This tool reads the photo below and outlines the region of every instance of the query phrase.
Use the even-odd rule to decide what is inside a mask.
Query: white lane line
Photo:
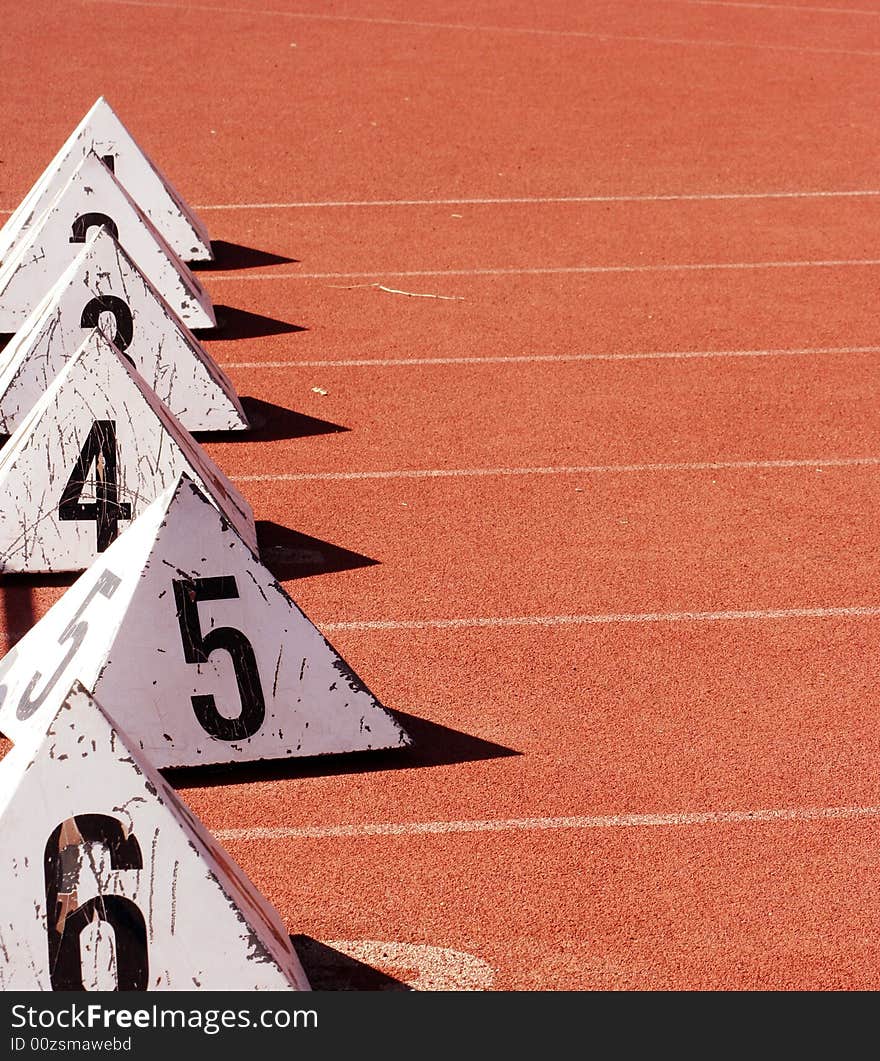
[[[824,607],[784,609],[700,612],[594,614],[455,618],[449,619],[340,621],[319,624],[323,631],[352,631],[493,628],[536,626],[647,624],[687,622],[721,622],[845,618],[863,619],[880,617],[880,606],[869,607],[855,606],[851,607]]]
[[[583,39],[601,42],[619,41],[691,47],[716,47],[750,49],[812,54],[831,54],[878,57],[880,52],[871,50],[815,47],[712,39],[667,37],[522,27],[451,23],[317,13],[295,12],[273,9],[238,8],[200,4],[180,4],[142,0],[91,0],[91,2],[156,9],[169,9],[185,12],[209,12],[217,14],[244,14],[252,16],[285,17],[308,21],[329,21],[472,32],[489,32],[518,35],[529,35],[567,39]]]
[[[472,357],[401,358],[329,360],[217,361],[225,369],[311,368],[422,366],[580,362],[603,361],[627,361],[764,357],[768,358],[794,356],[871,354],[880,353],[880,346],[858,347],[764,349],[760,350],[676,351],[621,353],[602,352],[591,354],[551,355],[523,355]]]
[[[876,806],[820,807],[642,814],[620,814],[616,815],[437,821],[402,823],[370,823],[317,827],[269,827],[257,826],[214,830],[214,836],[223,841],[254,841],[300,839],[357,838],[384,836],[553,830],[621,829],[742,824],[771,824],[785,822],[871,819],[880,817],[880,807]]]
[[[193,208],[202,211],[216,211],[333,208],[511,205],[539,205],[611,203],[692,202],[754,200],[875,197],[880,195],[880,190],[849,190],[845,191],[800,191],[778,192],[628,195],[559,196],[479,198],[370,200],[345,200],[237,203],[198,205]]]
[[[779,459],[701,462],[669,462],[610,465],[541,466],[449,469],[410,469],[339,472],[303,472],[232,475],[231,479],[236,482],[272,482],[369,480],[548,475],[573,475],[687,472],[701,471],[806,468],[880,466],[880,456],[824,459]]]
[[[672,2],[683,3],[693,6],[709,6],[758,9],[765,10],[792,11],[810,13],[845,14],[878,17],[880,11],[873,10],[827,7],[804,5],[781,4],[748,2],[744,0],[672,0]]]
[[[776,621],[811,619],[871,619],[880,617],[880,606],[850,606],[846,607],[820,607],[760,610],[734,610],[707,612],[627,613],[486,617],[408,620],[383,620],[315,621],[322,632],[442,629],[501,628],[534,626],[547,627],[578,625],[656,624],[662,623],[695,622]],[[0,640],[15,642],[24,637],[28,630],[0,630]]]
[[[880,264],[880,259],[833,259],[829,260],[795,260],[719,263],[680,263],[637,265],[483,268],[410,270],[376,270],[369,272],[295,272],[212,274],[210,282],[276,281],[290,279],[374,279],[382,277],[414,278],[468,276],[564,275],[585,274],[644,273],[687,271],[742,270],[802,268],[873,267]]]
[[[358,200],[345,200],[200,204],[192,208],[201,211],[272,210],[330,208],[409,207],[509,205],[542,205],[565,204],[679,202],[694,202],[790,199],[861,198],[880,196],[880,190],[863,190],[707,193],[679,194],[567,196],[472,198]],[[3,209],[0,214],[12,214],[13,210]]]

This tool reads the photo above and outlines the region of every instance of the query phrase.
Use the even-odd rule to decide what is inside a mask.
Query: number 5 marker
[[[58,667],[51,684],[57,689],[77,675],[158,768],[401,748],[410,742],[402,728],[290,598],[224,516],[193,481],[182,475],[121,535],[16,646],[0,667],[0,729],[15,741],[44,726],[58,698],[44,695],[38,708],[24,717],[18,708],[33,701],[34,671]],[[88,621],[94,610],[95,619],[72,657],[65,645],[79,615]],[[95,587],[107,584],[108,572],[118,572],[119,584],[108,600]]]

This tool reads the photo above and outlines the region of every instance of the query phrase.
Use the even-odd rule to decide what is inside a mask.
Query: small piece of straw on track
[[[373,283],[354,285],[327,285],[336,289],[348,290],[362,288],[375,288],[384,292],[411,297],[427,298],[445,300],[464,300],[463,296],[449,296],[440,294],[411,292],[388,287],[377,282]]]

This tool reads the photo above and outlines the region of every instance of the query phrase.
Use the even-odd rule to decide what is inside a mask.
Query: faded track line
[[[880,817],[880,806],[854,806],[848,807],[789,808],[747,810],[613,815],[415,822],[409,823],[371,823],[316,827],[268,827],[258,826],[215,830],[214,835],[222,841],[249,841],[293,839],[361,838],[375,836],[386,836],[552,830],[620,829],[742,824],[770,824],[782,822],[851,820]]]
[[[853,190],[764,192],[701,193],[624,195],[559,196],[416,199],[348,200],[198,204],[193,209],[203,211],[277,210],[288,209],[457,206],[589,204],[598,203],[698,202],[781,199],[863,198],[880,196],[880,189]],[[13,210],[3,209],[0,214],[12,214]]]
[[[730,358],[743,357],[765,357],[880,353],[880,346],[857,347],[765,349],[758,350],[679,351],[553,355],[523,355],[471,357],[401,358],[329,360],[217,361],[225,369],[298,368],[375,367],[451,365],[588,362],[593,361],[627,361]]]
[[[670,194],[519,197],[376,200],[351,200],[239,203],[199,205],[193,208],[204,211],[219,211],[285,209],[387,207],[515,205],[537,205],[613,203],[687,202],[819,198],[851,198],[880,196],[880,190],[851,190],[847,191],[803,191],[781,192]]]
[[[500,628],[535,626],[544,627],[584,625],[650,624],[688,622],[777,621],[808,619],[871,619],[880,617],[880,605],[874,606],[818,607],[760,610],[744,610],[638,613],[581,614],[555,615],[454,618],[447,619],[315,621],[319,629],[324,632],[442,629]],[[28,630],[0,630],[0,640],[13,643],[24,637]]]
[[[209,282],[276,281],[290,279],[375,279],[383,277],[415,278],[428,277],[546,275],[633,273],[646,273],[680,271],[742,270],[800,268],[871,267],[880,265],[880,259],[834,259],[720,263],[685,263],[638,265],[533,267],[409,270],[376,270],[368,272],[317,272],[311,273],[283,272],[252,274],[214,274]]]
[[[359,480],[409,479],[546,475],[657,473],[683,471],[698,471],[841,467],[872,466],[880,465],[880,456],[824,459],[783,459],[695,462],[669,462],[611,465],[551,466],[447,469],[411,469],[341,472],[295,472],[291,473],[234,475],[229,478],[236,482],[346,481]]]
[[[690,622],[769,621],[800,619],[852,618],[875,618],[880,616],[880,606],[856,607],[820,607],[787,609],[696,612],[592,614],[543,616],[520,616],[409,620],[358,620],[320,623],[321,629],[327,631],[352,631],[490,628],[537,626],[644,624]]]
[[[735,49],[779,51],[806,54],[837,54],[877,58],[880,52],[872,50],[829,48],[709,39],[665,37],[523,27],[451,23],[317,13],[296,12],[274,9],[235,8],[202,4],[180,4],[142,0],[91,0],[91,2],[152,9],[169,9],[184,12],[210,12],[216,14],[242,14],[251,16],[284,17],[308,21],[350,22],[354,23],[471,32],[488,32],[518,35],[528,35],[567,39],[583,39],[601,42],[618,41],[691,47],[719,47]]]
[[[749,2],[745,0],[671,0],[671,2],[687,4],[693,6],[708,6],[755,9],[774,11],[790,11],[810,13],[822,13],[840,15],[855,15],[876,17],[880,16],[880,11],[863,9],[853,9],[802,5]]]

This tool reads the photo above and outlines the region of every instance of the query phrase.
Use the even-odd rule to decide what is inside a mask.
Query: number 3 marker
[[[129,307],[120,297],[112,295],[101,295],[90,300],[83,309],[80,323],[83,328],[92,329],[99,326],[101,315],[105,313],[112,314],[115,320],[115,335],[109,336],[117,348],[122,352],[126,350],[132,341],[134,330],[133,316]]]

